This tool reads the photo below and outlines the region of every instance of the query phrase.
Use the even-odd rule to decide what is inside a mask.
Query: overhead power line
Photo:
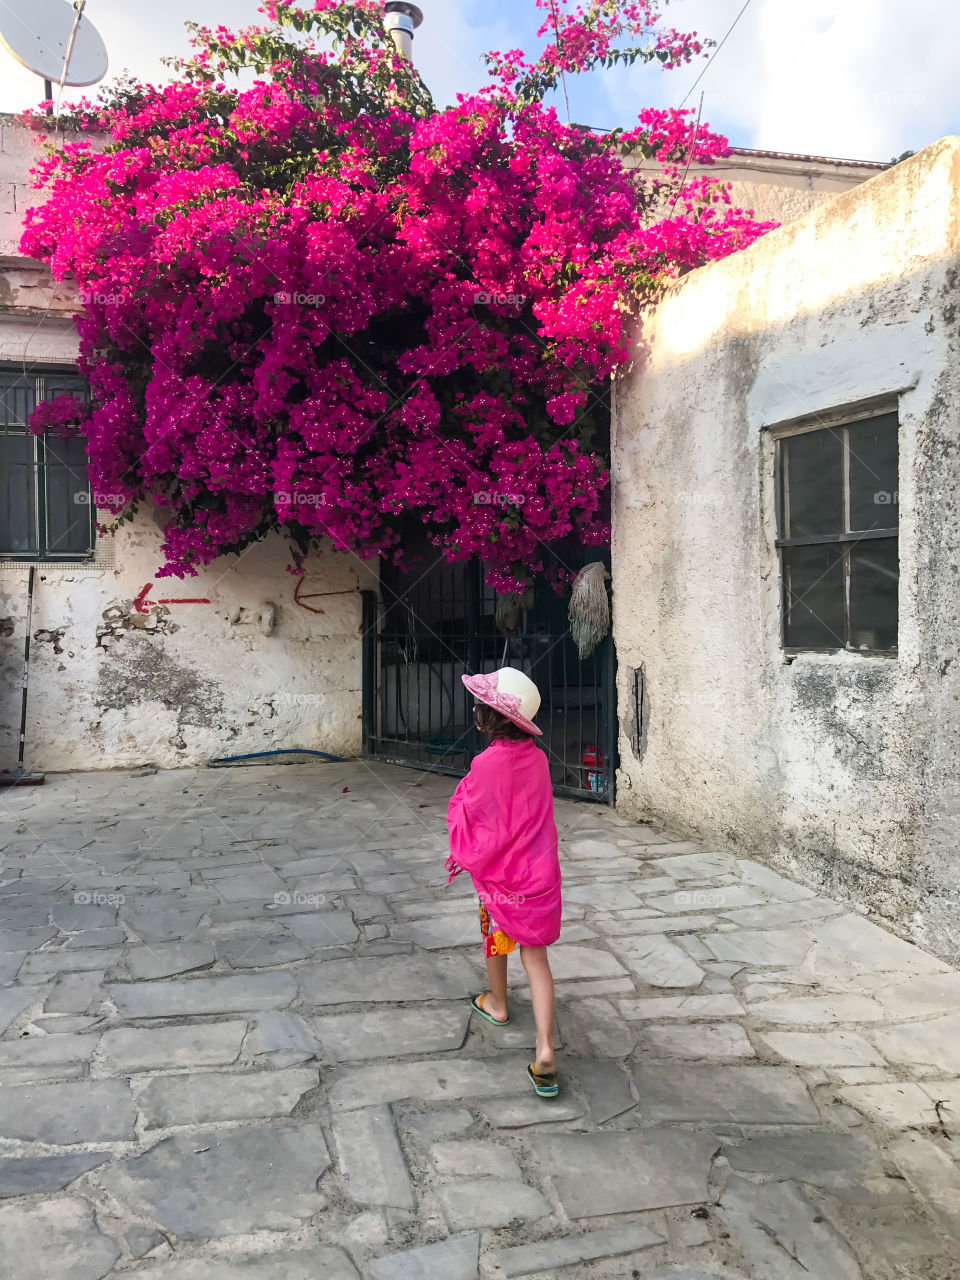
[[[682,108],[695,89],[730,36],[751,3],[751,0],[746,0],[730,27],[702,69],[699,75],[678,106]]]

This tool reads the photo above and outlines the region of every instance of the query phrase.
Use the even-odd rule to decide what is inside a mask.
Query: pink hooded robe
[[[460,781],[448,805],[448,819],[451,853],[447,862],[448,882],[463,870],[469,872],[478,894],[499,927],[522,946],[544,946],[557,941],[561,923],[561,878],[548,758],[530,739],[520,742],[497,740],[473,760],[469,774]]]

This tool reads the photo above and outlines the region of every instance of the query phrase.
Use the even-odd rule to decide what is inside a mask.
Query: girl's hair
[[[502,740],[519,741],[528,740],[533,736],[515,724],[502,714],[486,704],[478,703],[475,707],[475,719],[478,730],[483,733],[489,734],[492,740]]]

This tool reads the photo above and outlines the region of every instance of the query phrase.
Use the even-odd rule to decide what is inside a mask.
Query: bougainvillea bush
[[[497,588],[518,589],[547,564],[560,541],[606,542],[606,471],[596,390],[625,357],[629,319],[671,278],[749,243],[768,228],[735,208],[719,183],[685,176],[689,164],[725,153],[726,142],[677,110],[645,110],[635,128],[604,136],[563,122],[544,102],[562,76],[617,62],[677,68],[702,51],[696,37],[663,28],[655,0],[597,0],[573,10],[562,0],[534,0],[545,12],[539,57],[491,53],[489,86],[443,110],[389,40],[377,0],[288,4],[266,0],[263,25],[235,32],[194,27],[194,56],[175,65],[162,88],[124,83],[54,122],[71,139],[38,164],[44,202],[28,214],[21,248],[80,286],[80,370],[91,386],[89,406],[64,397],[35,411],[34,430],[81,431],[87,437],[92,488],[129,514],[149,500],[167,512],[162,573],[183,576],[278,529],[290,535],[294,565],[321,539],[362,556],[400,557],[415,527],[453,559],[481,556]],[[659,162],[640,171],[629,157]]]

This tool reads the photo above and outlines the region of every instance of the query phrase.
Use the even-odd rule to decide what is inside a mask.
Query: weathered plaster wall
[[[359,750],[361,681],[359,584],[376,586],[367,569],[350,556],[332,551],[312,557],[299,594],[314,612],[293,600],[297,581],[285,570],[290,557],[279,537],[212,565],[195,580],[156,579],[160,532],[146,516],[117,535],[114,570],[93,571],[38,567],[32,633],[27,764],[44,770],[101,769],[150,762],[166,768],[200,763],[213,756],[297,746],[345,754]],[[0,565],[0,768],[15,763],[26,602],[26,568]],[[159,604],[160,599],[205,598],[210,604]]]
[[[758,853],[864,905],[944,955],[960,955],[960,463],[960,344],[957,309],[960,279],[960,140],[951,137],[765,238],[746,251],[690,275],[671,292],[638,333],[632,369],[617,386],[614,431],[614,539],[615,625],[623,722],[619,801],[623,809],[733,848]],[[767,428],[873,404],[900,408],[900,584],[898,657],[806,654],[787,662],[780,648],[772,437]],[[643,671],[642,731],[633,724],[633,671]]]
[[[849,191],[883,171],[884,165],[870,162],[841,161],[809,156],[755,152],[734,149],[730,154],[707,166],[695,164],[688,170],[688,178],[704,174],[729,185],[732,206],[753,210],[758,220],[788,223],[826,204],[838,194]],[[641,162],[641,168],[654,169],[650,162]]]

